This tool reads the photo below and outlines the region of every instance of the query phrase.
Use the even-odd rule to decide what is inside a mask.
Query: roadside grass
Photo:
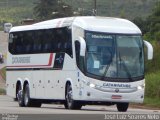
[[[145,94],[144,105],[156,107],[160,108],[160,71],[156,71],[158,72],[151,73],[147,73],[146,76],[146,81]]]
[[[160,98],[153,98],[145,97],[144,102],[144,106],[147,106],[153,108],[151,107],[155,108],[159,108],[160,110]]]
[[[2,88],[0,88],[0,95],[6,95],[6,90]]]
[[[6,68],[5,67],[1,69],[0,68],[0,72],[3,79],[6,80]],[[5,95],[6,94],[6,90],[4,88],[0,88],[0,95]]]
[[[0,71],[4,80],[6,80],[6,67],[5,67],[0,70]]]

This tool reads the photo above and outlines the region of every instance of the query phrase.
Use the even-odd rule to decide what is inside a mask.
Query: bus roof
[[[69,26],[76,26],[82,28],[86,30],[93,31],[105,32],[110,33],[128,34],[141,34],[141,30],[133,23],[128,20],[119,18],[106,17],[90,16],[83,16],[79,17],[73,17],[61,18],[50,20],[45,21],[30,25],[21,26],[15,27],[12,28],[10,32],[20,31],[24,31],[40,29],[44,29],[55,28]]]

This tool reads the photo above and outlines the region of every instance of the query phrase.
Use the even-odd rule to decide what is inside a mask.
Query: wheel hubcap
[[[25,105],[27,105],[29,100],[28,95],[28,94],[29,93],[25,92],[24,98],[25,102]]]
[[[18,101],[21,101],[22,99],[22,90],[19,90],[17,94]]]
[[[70,87],[67,93],[67,98],[68,106],[71,106],[73,98],[72,100],[72,96],[73,97],[72,93],[72,89]]]

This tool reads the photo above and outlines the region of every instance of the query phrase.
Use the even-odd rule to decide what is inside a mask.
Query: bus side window
[[[52,52],[51,48],[52,50],[52,41],[54,37],[52,31],[53,33],[53,29],[47,29],[49,30],[45,30],[44,34],[44,38],[42,44],[43,42],[43,51],[44,53],[48,53]]]
[[[32,53],[32,49],[33,45],[32,47],[34,38],[34,32],[25,32],[24,35],[24,42],[25,48],[24,46],[25,51],[24,54],[28,54]]]
[[[84,57],[80,56],[80,43],[77,41],[75,41],[75,45],[76,59],[77,65],[79,69],[83,72],[84,72]]]
[[[64,27],[64,34],[65,38],[64,38],[66,42],[65,46],[64,44],[65,48],[64,46],[65,52],[66,53],[70,56],[72,57],[72,42],[71,38],[72,40],[71,33],[71,29],[70,29],[66,27],[65,29]]]
[[[42,52],[44,53],[48,53],[52,52],[55,53],[55,52],[59,53],[61,52],[66,53],[72,57],[72,47],[71,34],[71,30],[67,30],[69,29],[65,27],[63,28],[56,28],[44,30],[46,31],[44,32],[43,33],[45,37],[44,38],[46,39],[42,39]],[[41,38],[43,38],[42,36]]]
[[[64,50],[67,52],[68,43],[66,41],[64,44]]]
[[[58,52],[58,42],[55,38],[52,42],[52,52],[54,53]]]
[[[56,41],[55,36],[54,29],[51,29],[51,34],[50,43],[49,43],[51,47],[51,50],[50,51],[54,53],[56,50]]]
[[[66,45],[66,53],[68,53],[71,57],[72,55],[72,47],[71,42],[68,42]]]
[[[79,65],[79,61],[80,53],[80,44],[77,40],[75,43],[76,58],[77,65]]]
[[[34,47],[34,52],[36,53],[40,53],[41,51],[41,44],[35,44]]]
[[[14,35],[16,35],[14,33],[10,33],[9,38],[9,52],[13,54],[15,54],[15,51],[16,47]]]
[[[45,53],[49,53],[51,48],[51,45],[49,43],[45,43],[43,46],[43,52]]]
[[[24,46],[23,47],[24,43],[23,34],[22,33],[18,33],[16,39],[16,54],[23,54],[24,50],[23,48]]]
[[[61,42],[58,42],[57,46],[58,44],[58,48],[59,52],[61,52],[62,44]]]
[[[22,48],[21,49],[22,43],[22,38],[21,38],[19,33],[18,32],[14,33],[13,34],[12,40],[13,38],[12,43],[9,44],[9,49],[12,54],[19,54],[23,51],[21,50]]]
[[[33,48],[33,53],[41,53],[42,51],[41,47],[42,48],[43,33],[43,30],[36,30],[35,32],[35,36]]]

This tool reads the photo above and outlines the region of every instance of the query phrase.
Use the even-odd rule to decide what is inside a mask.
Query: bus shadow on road
[[[99,108],[93,108],[87,107],[89,108],[85,107],[81,107],[83,108],[79,110],[74,110],[75,111],[87,111],[85,112],[89,111],[87,112],[91,111],[95,111],[100,112],[100,111],[105,112],[119,112],[113,108],[109,108],[108,106],[108,109],[102,106],[102,108],[97,107]],[[63,110],[68,110],[70,109],[65,109],[65,107],[61,106],[42,106],[42,108],[46,109],[50,109]],[[69,110],[72,111],[73,111],[73,110]],[[96,106],[95,105],[95,107],[96,107]]]

